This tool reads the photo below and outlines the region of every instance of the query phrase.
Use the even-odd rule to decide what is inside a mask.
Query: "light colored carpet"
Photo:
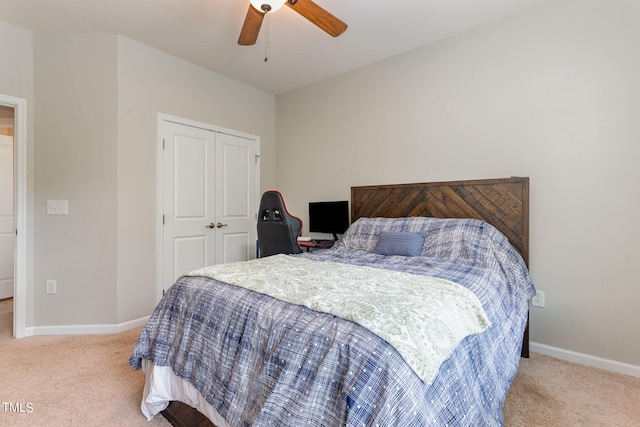
[[[149,423],[139,410],[144,380],[142,371],[132,371],[128,364],[128,359],[141,328],[117,334],[99,335],[42,336],[12,339],[12,300],[0,301],[0,400],[4,403],[0,408],[0,426],[111,426],[134,427],[171,426],[166,420],[158,415]],[[22,412],[13,412],[5,403],[15,404],[22,404]]]
[[[141,413],[139,407],[144,380],[142,372],[130,370],[127,362],[141,328],[113,335],[28,337],[18,340],[11,338],[12,312],[12,300],[2,300],[0,304],[0,399],[0,426],[169,426],[168,422],[158,415],[148,423]],[[586,426],[640,426],[640,379],[574,364],[534,353],[530,359],[521,359],[520,367],[504,406],[505,425],[509,427],[550,426],[567,427]],[[19,404],[28,412],[12,412],[4,409],[6,403]]]
[[[530,359],[521,359],[518,372],[512,384],[503,409],[506,426],[608,427],[631,427],[640,426],[640,378],[625,375],[572,363],[532,352]]]

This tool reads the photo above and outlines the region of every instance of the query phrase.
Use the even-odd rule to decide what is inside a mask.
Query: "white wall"
[[[640,173],[637,163],[640,156],[640,2],[623,0],[561,0],[482,28],[277,97],[278,186],[285,196],[291,211],[306,218],[308,201],[348,199],[352,185],[416,182],[521,176],[531,177],[531,223],[530,268],[538,288],[546,292],[546,308],[531,309],[531,340],[542,344],[640,366],[640,340],[636,339],[640,318],[640,199],[636,196]]]

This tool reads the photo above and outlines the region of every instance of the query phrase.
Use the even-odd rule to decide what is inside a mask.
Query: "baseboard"
[[[620,373],[640,378],[640,366],[603,358],[534,342],[530,342],[530,351],[554,357],[563,360],[588,366]],[[148,321],[149,316],[140,318],[118,324],[88,325],[35,326],[25,328],[25,336],[52,335],[106,334],[122,332],[138,327],[143,326]]]
[[[25,328],[25,336],[52,335],[75,335],[98,334],[108,334],[122,332],[145,325],[150,316],[146,316],[141,318],[117,324],[85,325],[70,325],[48,326],[35,326]]]
[[[640,366],[625,363],[609,359],[602,358],[595,356],[563,349],[534,342],[530,342],[530,351],[554,357],[563,360],[588,366],[620,373],[640,378]]]

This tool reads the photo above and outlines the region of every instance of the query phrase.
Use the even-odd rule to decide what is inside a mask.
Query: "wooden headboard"
[[[472,218],[484,220],[495,227],[507,237],[512,245],[520,254],[528,266],[529,242],[529,177],[514,177],[510,178],[426,183],[359,186],[351,188],[351,222],[361,217],[399,217],[422,216],[444,218]]]
[[[427,183],[363,186],[351,187],[351,222],[361,217],[399,217],[422,216],[444,218],[472,218],[484,220],[495,227],[507,237],[512,245],[520,254],[528,267],[529,243],[529,177],[514,177],[510,178]],[[528,320],[523,339],[521,356],[529,358],[529,325]]]

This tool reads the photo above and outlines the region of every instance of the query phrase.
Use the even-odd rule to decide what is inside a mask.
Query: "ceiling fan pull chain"
[[[270,20],[268,12],[266,15],[265,38],[265,55],[264,62],[267,62],[268,60],[269,39],[269,22]]]

